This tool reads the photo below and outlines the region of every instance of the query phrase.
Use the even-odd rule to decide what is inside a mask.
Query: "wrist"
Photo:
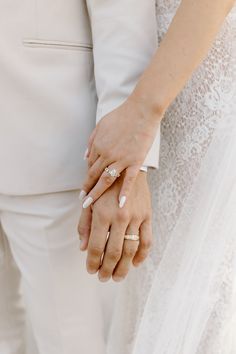
[[[138,174],[139,178],[142,180],[147,180],[148,176],[148,173],[144,171],[140,170]]]
[[[150,122],[155,124],[159,124],[163,117],[168,105],[163,103],[159,96],[158,95],[155,89],[150,90],[150,89],[140,84],[140,87],[138,84],[130,96],[129,99],[136,103],[139,106],[142,113]]]

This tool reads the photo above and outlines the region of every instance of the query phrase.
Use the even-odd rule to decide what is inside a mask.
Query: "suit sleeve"
[[[155,8],[155,0],[87,0],[88,11],[89,13],[92,31],[95,79],[98,98],[98,102],[96,122],[123,103],[132,92],[140,76],[149,63],[157,47],[157,28]],[[143,163],[143,165],[155,168],[159,168],[160,129],[159,127],[154,141]]]

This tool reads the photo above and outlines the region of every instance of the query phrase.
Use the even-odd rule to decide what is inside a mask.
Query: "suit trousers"
[[[101,284],[96,275],[92,275],[86,272],[86,253],[80,251],[77,226],[81,210],[81,203],[78,198],[79,189],[67,191],[34,195],[14,196],[0,194],[0,354],[95,354],[105,354],[106,329],[109,321],[109,305],[114,299],[114,283]],[[35,345],[35,351],[27,349],[26,330],[27,320],[30,324]]]

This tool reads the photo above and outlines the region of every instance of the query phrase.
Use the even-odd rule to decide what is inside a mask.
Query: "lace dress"
[[[207,56],[168,110],[162,122],[161,135],[160,169],[149,171],[149,181],[152,194],[154,247],[148,260],[138,269],[133,268],[121,286],[115,300],[114,311],[108,341],[107,354],[236,354],[236,121],[236,8],[234,7],[227,17]],[[181,0],[157,0],[158,37],[160,42],[166,32]]]

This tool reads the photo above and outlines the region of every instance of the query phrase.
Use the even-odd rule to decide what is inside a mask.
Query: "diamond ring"
[[[115,168],[111,169],[110,170],[107,166],[105,169],[105,172],[111,176],[112,177],[119,177],[120,175]]]

